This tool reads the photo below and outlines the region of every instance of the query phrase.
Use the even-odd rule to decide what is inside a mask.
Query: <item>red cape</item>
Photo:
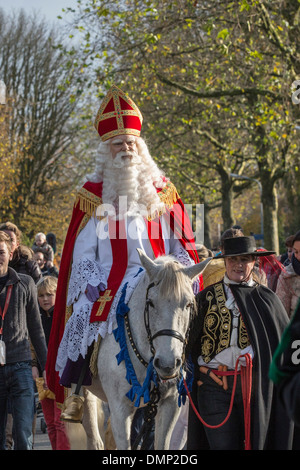
[[[49,389],[54,392],[58,403],[64,403],[64,387],[59,384],[59,376],[55,368],[57,353],[64,331],[66,323],[72,313],[72,306],[67,308],[67,297],[68,285],[71,269],[74,245],[78,234],[86,224],[91,215],[95,215],[97,207],[101,204],[102,188],[102,183],[97,183],[87,182],[79,192],[74,205],[72,216],[66,237],[61,260],[56,296],[56,300],[50,337],[48,345],[48,353],[46,366],[47,382]],[[167,219],[174,233],[177,234],[180,241],[193,260],[197,263],[199,260],[196,249],[192,229],[184,205],[179,197],[175,188],[170,181],[162,191],[158,190],[162,199],[169,208],[164,215]],[[170,192],[172,192],[172,201],[170,205]]]

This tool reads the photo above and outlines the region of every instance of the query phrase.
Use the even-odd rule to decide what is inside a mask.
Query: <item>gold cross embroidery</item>
[[[104,309],[107,302],[111,301],[113,297],[111,295],[110,297],[111,290],[106,290],[102,296],[96,301],[99,302],[99,307],[96,314],[97,317],[102,315]]]

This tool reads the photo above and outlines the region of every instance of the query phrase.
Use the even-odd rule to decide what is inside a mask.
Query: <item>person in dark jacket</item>
[[[55,256],[56,250],[56,235],[54,233],[50,232],[48,234],[47,232],[46,239],[47,242],[52,248]]]
[[[225,238],[220,258],[224,259],[226,270],[224,277],[221,281],[209,286],[197,295],[197,312],[190,330],[190,336],[186,351],[187,357],[191,354],[194,366],[194,379],[191,402],[196,408],[190,409],[187,450],[192,450],[208,448],[212,450],[240,450],[244,449],[261,450],[286,450],[291,448],[294,430],[292,422],[281,404],[278,394],[268,377],[268,373],[272,357],[288,322],[288,316],[282,304],[274,292],[254,281],[252,274],[257,256],[271,256],[273,252],[257,251],[253,237]],[[206,422],[203,427],[198,415]]]
[[[33,254],[33,258],[37,263],[40,269],[43,276],[53,276],[57,278],[58,278],[59,271],[58,270],[53,264],[51,265],[50,266],[46,264],[46,259],[45,261],[44,253],[38,250]]]
[[[12,255],[11,238],[4,232],[0,231],[0,304],[1,310],[0,329],[0,449],[5,450],[6,432],[7,401],[11,400],[14,426],[14,450],[32,450],[32,431],[34,391],[31,364],[31,356],[30,339],[34,348],[43,372],[44,379],[46,380],[45,367],[47,352],[46,342],[39,311],[36,288],[33,280],[30,276],[18,273],[8,265]]]
[[[8,265],[13,268],[17,273],[26,274],[32,277],[35,283],[36,283],[42,278],[42,274],[39,267],[37,263],[33,258],[33,252],[30,248],[26,246],[21,244],[21,232],[17,226],[10,221],[0,224],[0,230],[8,234],[11,239],[13,256]]]
[[[31,276],[35,283],[35,284],[43,277],[40,269],[37,263],[33,258],[33,251],[28,247],[21,244],[22,233],[16,225],[9,221],[0,224],[0,229],[10,237],[12,249],[12,257],[9,263],[9,267],[13,268],[18,273],[25,274]],[[10,401],[8,400],[6,434],[6,445],[7,449],[13,449],[13,424]],[[36,415],[34,416],[33,429],[35,429]],[[33,407],[35,410],[35,401]]]
[[[300,447],[300,340],[300,298],[297,306],[281,338],[281,340],[273,356],[269,372],[270,378],[277,388],[279,396],[288,415],[295,424],[294,449],[299,451]]]

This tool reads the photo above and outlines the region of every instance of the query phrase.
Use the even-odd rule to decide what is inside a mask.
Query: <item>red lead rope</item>
[[[11,296],[12,290],[13,285],[9,285],[7,289],[7,291],[5,303],[3,311],[0,305],[0,312],[1,322],[0,333],[1,337],[3,333],[3,325],[5,316],[9,305]]]
[[[231,414],[233,405],[236,387],[237,378],[238,374],[238,366],[241,359],[245,357],[246,366],[241,366],[241,380],[243,400],[244,410],[245,441],[245,450],[251,450],[250,434],[251,424],[251,407],[250,409],[251,401],[252,379],[252,359],[250,354],[246,354],[238,357],[235,368],[234,375],[234,381],[232,391],[230,404],[228,412],[226,417],[220,424],[216,425],[210,425],[203,420],[195,406],[193,402],[185,380],[184,381],[184,385],[188,395],[190,403],[196,415],[203,425],[211,429],[215,429],[220,427],[224,425],[228,420]]]
[[[246,362],[246,366],[241,366],[241,380],[242,390],[244,409],[244,415],[245,437],[245,450],[251,450],[250,430],[251,426],[251,402],[252,380],[252,359],[250,354],[246,354],[245,357]]]

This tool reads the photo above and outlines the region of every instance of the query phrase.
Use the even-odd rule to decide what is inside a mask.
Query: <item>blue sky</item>
[[[21,7],[29,13],[35,10],[39,14],[44,17],[51,22],[56,22],[56,21],[60,24],[61,20],[57,20],[57,16],[61,15],[62,11],[62,8],[70,7],[75,8],[77,4],[77,0],[0,0],[0,6],[5,12],[9,13],[13,10],[17,12]]]

